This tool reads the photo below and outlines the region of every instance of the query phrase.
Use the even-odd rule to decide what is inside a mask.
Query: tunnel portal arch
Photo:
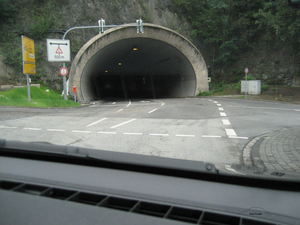
[[[195,96],[198,91],[208,91],[207,74],[207,68],[204,60],[201,54],[191,42],[181,35],[176,32],[162,26],[151,24],[144,24],[144,33],[137,33],[136,26],[126,26],[109,29],[103,34],[97,35],[88,41],[79,51],[74,59],[70,70],[69,83],[70,94],[73,95],[73,86],[77,86],[77,99],[86,101],[110,98],[128,99],[129,98],[155,98],[178,97],[186,97]]]

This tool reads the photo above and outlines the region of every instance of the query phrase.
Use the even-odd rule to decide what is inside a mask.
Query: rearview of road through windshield
[[[114,101],[97,101],[92,104],[76,108],[58,109],[40,109],[1,107],[0,135],[2,139],[30,142],[46,142],[59,145],[74,146],[122,152],[209,162],[214,163],[219,168],[231,173],[242,173],[233,169],[232,165],[243,165],[262,166],[266,168],[279,169],[294,172],[300,172],[299,149],[295,149],[299,144],[299,129],[294,129],[289,137],[289,127],[300,127],[300,106],[293,104],[220,97],[203,97],[201,98],[183,98],[148,100],[146,99]],[[265,148],[267,144],[279,146],[277,150],[269,153],[262,149],[259,150],[259,144]],[[253,158],[264,159],[265,165],[251,165]],[[251,147],[251,144],[256,146],[256,150],[249,152],[245,147]],[[290,148],[288,152],[284,151],[283,146]],[[269,139],[274,142],[266,143]],[[253,143],[254,138],[258,140]]]

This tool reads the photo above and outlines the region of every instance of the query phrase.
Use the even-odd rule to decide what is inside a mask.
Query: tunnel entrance
[[[189,42],[185,38],[169,29],[155,26],[146,25],[144,29],[144,34],[137,34],[133,27],[121,28],[115,30],[111,29],[105,34],[97,36],[87,43],[79,52],[73,62],[70,73],[69,91],[71,86],[77,86],[78,92],[78,99],[85,100],[95,100],[112,98],[119,99],[150,98],[185,97],[190,96],[194,96],[198,88],[207,89],[207,82],[206,65],[199,51]],[[154,26],[156,30],[152,30]]]

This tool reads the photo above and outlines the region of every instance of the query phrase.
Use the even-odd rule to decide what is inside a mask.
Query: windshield
[[[259,0],[245,1],[222,0],[214,1],[199,0],[141,1],[127,2],[87,1],[83,3],[67,1],[18,1],[0,0],[0,85],[0,139],[34,142],[45,142],[58,145],[80,147],[104,150],[212,163],[217,169],[229,174],[239,176],[270,176],[277,179],[293,173],[293,179],[300,179],[300,75],[299,71],[300,33],[299,6],[286,0],[266,1]]]

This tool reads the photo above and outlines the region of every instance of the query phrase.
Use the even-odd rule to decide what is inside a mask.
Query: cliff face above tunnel
[[[205,62],[202,56],[195,46],[184,37],[176,32],[164,27],[152,24],[144,24],[144,34],[137,33],[135,24],[127,25],[129,26],[110,29],[105,33],[97,35],[85,44],[78,53],[72,64],[70,72],[69,91],[76,85],[78,99],[87,101],[108,98],[128,99],[129,98],[152,98],[181,97],[194,96],[198,90],[203,91],[208,91],[207,76],[207,70]]]

